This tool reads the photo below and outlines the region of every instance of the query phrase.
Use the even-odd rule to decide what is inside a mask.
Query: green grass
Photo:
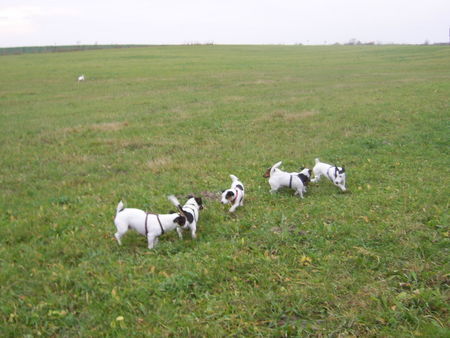
[[[182,46],[90,51],[79,53],[31,54],[0,57],[0,294],[0,336],[92,336],[141,335],[166,336],[414,336],[443,337],[449,335],[449,152],[450,50],[445,46]],[[162,213],[172,209],[166,195],[175,194],[182,200],[188,193],[203,194],[207,206],[200,218],[197,240],[179,240],[175,232],[163,236],[154,251],[147,250],[145,237],[128,232],[119,248],[113,237],[113,217],[120,198],[129,206]],[[303,201],[286,190],[270,196],[264,169],[282,159],[284,170],[293,171],[302,165],[312,167],[315,159],[346,166],[349,193],[341,193],[327,181],[311,186]],[[213,195],[230,184],[229,173],[237,175],[246,185],[246,205],[231,216]],[[76,77],[85,73],[87,81],[77,84]]]

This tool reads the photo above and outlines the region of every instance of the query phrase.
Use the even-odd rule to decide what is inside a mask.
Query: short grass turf
[[[286,336],[449,336],[449,135],[450,49],[446,46],[175,46],[46,54],[2,56],[0,60],[0,293],[0,332],[1,336]],[[154,251],[147,250],[145,237],[130,231],[119,247],[115,240],[113,220],[117,204],[122,198],[127,206],[164,214],[173,208],[166,196],[175,193],[183,203],[190,192],[202,196],[206,205],[199,222],[197,239],[179,240],[175,232],[163,235]],[[266,168],[281,160],[286,171],[313,166],[315,159],[346,166],[348,193],[341,193],[326,180],[310,186],[303,201],[286,190],[270,195],[268,182],[262,176]],[[230,186],[229,173],[238,176],[246,186],[246,204],[231,216],[220,202],[218,192]],[[79,74],[85,74],[86,82],[76,83]]]

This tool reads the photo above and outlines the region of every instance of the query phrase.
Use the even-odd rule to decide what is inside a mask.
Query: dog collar
[[[235,189],[235,197],[231,202],[233,203],[237,200],[238,196],[238,189]]]

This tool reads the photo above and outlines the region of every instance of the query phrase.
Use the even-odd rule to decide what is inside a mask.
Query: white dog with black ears
[[[299,172],[294,172],[290,173],[282,171],[279,167],[281,166],[282,162],[280,161],[271,167],[267,169],[263,177],[265,178],[269,178],[269,183],[271,187],[270,193],[275,192],[282,187],[288,187],[296,191],[294,195],[298,195],[302,198],[304,198],[303,193],[306,193],[306,188],[310,180],[311,170],[307,168],[301,168]]]
[[[315,158],[315,165],[313,168],[314,178],[310,181],[314,183],[319,181],[322,176],[326,176],[334,185],[338,187],[344,192],[347,190],[345,186],[346,182],[346,177],[345,168],[343,167],[332,166],[332,165],[320,162],[319,158]]]
[[[159,236],[174,229],[185,225],[186,221],[186,217],[177,213],[163,214],[157,214],[149,213],[139,209],[131,208],[124,208],[123,202],[120,201],[116,209],[116,215],[114,221],[117,231],[114,235],[120,246],[122,244],[121,239],[124,234],[130,229],[132,229],[141,234],[147,237],[148,244],[148,248],[151,249],[157,244]]]
[[[226,204],[230,203],[233,206],[229,210],[232,214],[236,210],[238,206],[243,206],[244,197],[245,193],[244,186],[240,180],[234,175],[229,175],[232,180],[231,188],[226,190],[222,191],[221,203]]]
[[[171,195],[167,198],[176,206],[182,216],[183,215],[186,219],[185,224],[181,227],[177,228],[178,235],[182,238],[182,229],[190,229],[192,239],[196,238],[197,223],[199,219],[199,213],[203,208],[202,197],[188,196],[188,199],[182,207],[178,199],[173,195]]]

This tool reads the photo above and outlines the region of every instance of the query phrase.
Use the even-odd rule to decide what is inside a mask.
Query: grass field
[[[43,54],[0,56],[0,336],[310,336],[449,336],[449,143],[450,49],[446,46],[177,46]],[[129,232],[120,247],[115,241],[113,219],[118,201],[122,198],[127,206],[163,213],[173,208],[166,196],[175,193],[183,203],[190,192],[203,196],[206,206],[200,217],[197,240],[179,240],[175,232],[162,236],[155,250],[147,250],[145,237]],[[348,193],[343,193],[324,180],[310,187],[303,201],[285,189],[271,196],[268,183],[262,176],[266,168],[281,160],[286,171],[313,166],[315,158],[346,166]],[[219,201],[217,193],[229,187],[231,172],[246,184],[246,205],[231,216]],[[86,82],[77,84],[77,75],[86,74]]]

